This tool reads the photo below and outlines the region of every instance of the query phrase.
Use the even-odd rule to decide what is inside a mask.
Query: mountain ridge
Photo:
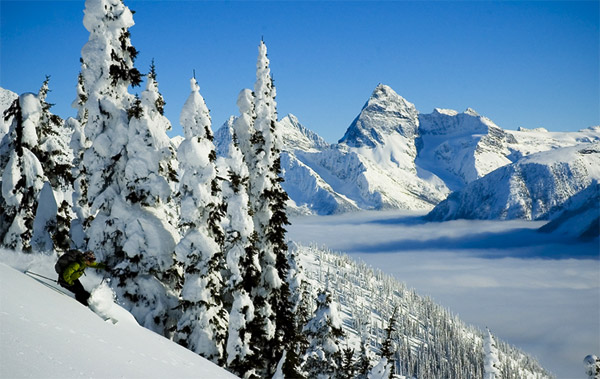
[[[555,151],[582,143],[600,141],[600,125],[575,132],[549,132],[539,128],[532,130],[521,128],[517,131],[505,130],[486,117],[469,108],[463,112],[436,107],[430,114],[419,113],[415,106],[386,85],[379,84],[337,144],[328,144],[291,114],[284,117],[278,122],[284,143],[282,164],[284,181],[283,186],[291,197],[290,208],[292,213],[333,214],[359,210],[403,209],[414,210],[432,210],[453,192],[457,191],[501,168],[514,163],[530,155],[545,151]]]

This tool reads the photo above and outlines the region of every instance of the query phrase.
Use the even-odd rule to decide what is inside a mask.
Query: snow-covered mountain
[[[388,86],[380,84],[375,89],[363,108],[337,144],[329,144],[305,126],[293,115],[288,115],[279,121],[279,131],[285,143],[282,156],[283,186],[291,198],[291,209],[298,213],[332,214],[364,209],[390,209],[431,210],[453,191],[458,191],[498,169],[518,162],[531,154],[600,141],[600,127],[593,127],[576,132],[549,132],[544,129],[510,131],[504,130],[492,121],[469,108],[463,113],[437,107],[431,114],[422,114],[409,102]],[[226,126],[233,122],[233,118],[214,134],[219,155],[226,155],[225,149],[230,138]],[[493,197],[495,185],[491,183],[486,188],[491,191],[486,198]],[[560,160],[560,154],[552,155]],[[517,217],[529,217],[525,213]],[[565,200],[556,199],[558,204]],[[491,214],[487,218],[498,216]]]
[[[310,130],[300,123],[296,116],[289,114],[279,121],[279,132],[281,135],[287,151],[292,151],[301,150],[307,152],[321,151],[330,147],[330,144],[317,134]]]
[[[444,180],[445,184],[452,190],[460,189],[465,185],[486,175],[492,171],[511,162],[510,157],[512,153],[509,146],[517,142],[513,136],[503,130],[486,117],[481,116],[470,108],[462,113],[445,109],[436,109],[430,114],[419,114],[419,136],[418,140],[419,152],[416,162],[419,166],[429,170]]]
[[[463,218],[470,219],[525,219],[529,220],[550,219],[562,210],[567,202],[577,205],[597,196],[597,182],[600,178],[600,143],[595,142],[560,148],[533,154],[520,159],[516,162],[502,167],[481,178],[470,183],[460,190],[453,193],[426,216],[433,220],[446,220]],[[583,191],[587,191],[580,195],[581,200],[571,199]]]
[[[600,230],[600,184],[594,180],[587,188],[581,191],[567,200],[563,206],[564,210],[554,217],[552,221],[546,224],[538,230],[545,232],[564,235],[569,237],[590,238],[597,237]]]

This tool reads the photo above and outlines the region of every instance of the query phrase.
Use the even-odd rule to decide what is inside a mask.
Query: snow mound
[[[115,324],[119,323],[119,327],[124,324],[139,326],[133,315],[120,306],[115,303],[116,296],[114,292],[106,282],[103,282],[93,289],[89,300],[88,301],[89,308],[105,320]]]

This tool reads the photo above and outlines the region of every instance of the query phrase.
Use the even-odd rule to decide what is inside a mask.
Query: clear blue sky
[[[179,135],[179,112],[189,93],[189,79],[194,68],[216,130],[230,115],[237,115],[236,100],[241,88],[253,88],[258,44],[262,36],[267,44],[276,86],[279,116],[294,113],[304,125],[314,130],[331,143],[340,139],[378,83],[386,84],[415,105],[420,112],[429,113],[436,107],[463,111],[469,106],[506,129],[543,127],[555,131],[570,131],[600,124],[599,1],[535,1],[531,2],[443,1],[330,2],[310,1],[261,2],[245,1],[124,1],[134,12],[135,26],[130,29],[133,45],[141,52],[135,64],[143,72],[147,72],[151,59],[155,58],[160,89],[166,99],[166,113]],[[82,25],[84,1],[11,1],[1,0],[1,57],[0,86],[18,92],[37,91],[46,74],[52,75],[49,101],[56,104],[53,111],[63,117],[75,115],[70,105],[75,98],[80,52],[89,35]],[[141,87],[130,91],[141,92]]]

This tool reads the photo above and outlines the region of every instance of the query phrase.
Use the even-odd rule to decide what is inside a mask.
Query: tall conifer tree
[[[496,342],[488,328],[485,336],[483,349],[484,351],[484,379],[494,379],[502,377],[500,366],[500,361],[498,355],[498,350],[496,346]]]
[[[253,218],[255,233],[253,237],[254,246],[259,253],[260,271],[260,281],[251,294],[255,308],[255,317],[250,326],[252,338],[265,361],[259,375],[268,376],[273,374],[283,354],[294,340],[295,326],[289,283],[290,279],[290,257],[285,240],[285,225],[289,224],[285,210],[287,195],[281,186],[280,154],[282,142],[277,130],[276,91],[271,77],[266,45],[261,40],[257,62],[256,80],[252,97],[248,90],[242,91],[238,102],[252,121],[245,124],[246,128],[236,128],[240,146],[250,173],[249,188],[250,208]],[[290,364],[288,358],[295,359],[294,354],[288,354],[283,369],[285,375],[292,375],[297,364]]]
[[[216,154],[212,136],[210,116],[195,79],[191,79],[191,92],[181,112],[180,121],[184,129],[185,139],[177,150],[181,173],[180,187],[181,205],[181,225],[183,237],[176,248],[176,256],[184,271],[184,281],[180,303],[183,314],[179,320],[175,337],[177,342],[206,358],[222,365],[224,360],[228,315],[222,303],[223,279],[221,273],[225,265],[222,249],[224,241],[224,233],[220,224],[223,214],[222,204],[216,173]]]
[[[252,237],[254,228],[252,219],[250,215],[247,188],[249,176],[249,172],[237,143],[237,137],[234,131],[230,130],[232,137],[227,158],[222,171],[227,172],[227,179],[223,183],[223,195],[226,206],[225,228],[226,234],[224,250],[226,258],[229,276],[227,283],[227,296],[232,298],[229,322],[227,345],[227,367],[237,375],[249,377],[255,374],[253,368],[261,360],[256,357],[261,352],[254,350],[251,338],[250,324],[254,319],[254,305],[249,294],[259,281],[260,275],[260,266],[258,260],[258,254],[252,242]],[[247,124],[251,121],[241,105],[240,110],[241,115],[235,120],[234,124]]]
[[[38,145],[38,139],[36,129],[39,125],[42,114],[42,107],[37,96],[31,93],[25,93],[15,100],[5,114],[5,119],[12,118],[12,122],[0,145],[0,163],[2,198],[0,202],[0,242],[3,247],[16,250],[31,251],[31,242],[34,219],[38,203],[38,196],[46,179],[41,164],[33,151]]]
[[[317,308],[313,317],[304,328],[304,332],[307,336],[310,344],[306,356],[306,360],[304,368],[310,378],[323,377],[334,377],[341,374],[342,358],[342,350],[339,345],[339,341],[343,334],[340,316],[338,314],[336,304],[332,302],[331,295],[326,291],[321,291],[317,298]]]
[[[164,102],[158,88],[155,69],[153,64],[146,81],[146,88],[128,111],[130,117],[126,150],[128,158],[124,171],[122,195],[130,206],[131,214],[129,220],[124,226],[123,249],[126,253],[126,266],[122,270],[133,278],[138,286],[134,289],[135,300],[131,305],[132,314],[146,327],[164,335],[169,335],[169,331],[176,324],[175,316],[171,310],[177,305],[177,293],[173,290],[176,282],[167,273],[171,272],[174,265],[173,253],[179,237],[175,222],[176,209],[173,192],[176,179],[175,170],[177,166],[175,152],[166,133],[171,126],[169,122],[162,114],[162,106]]]
[[[153,235],[152,230],[156,224],[148,221],[148,210],[142,207],[151,203],[140,204],[132,194],[143,185],[132,191],[130,176],[126,175],[129,167],[136,165],[128,161],[139,153],[135,141],[130,144],[130,127],[136,129],[137,125],[130,125],[130,120],[134,118],[133,124],[138,123],[143,113],[141,100],[133,97],[128,91],[128,87],[140,85],[142,75],[133,65],[138,52],[131,44],[128,29],[134,25],[132,13],[120,0],[86,0],[84,25],[90,33],[89,42],[82,48],[81,73],[78,89],[79,116],[84,135],[80,142],[84,149],[78,171],[77,191],[78,205],[83,209],[89,207],[89,212],[80,212],[80,216],[87,217],[82,222],[87,239],[87,247],[95,252],[100,260],[107,262],[117,280],[113,282],[118,298],[136,317],[141,324],[162,333],[165,310],[168,306],[162,299],[165,290],[157,278],[157,273],[169,267],[173,257],[165,252],[175,243],[161,237],[170,233]],[[155,240],[145,239],[152,234]]]
[[[46,250],[66,251],[71,247],[70,226],[72,215],[72,197],[73,180],[71,171],[73,159],[72,151],[68,148],[71,132],[64,124],[63,120],[59,117],[50,113],[52,105],[45,101],[49,90],[48,86],[50,77],[48,75],[38,93],[38,99],[42,108],[42,112],[39,125],[36,129],[38,136],[38,144],[33,151],[40,161],[52,192],[48,194],[56,204],[56,209],[51,210],[51,214],[47,214],[48,220],[40,220],[43,224],[37,231],[43,230],[41,237],[33,235],[41,249]],[[48,236],[49,244],[43,247],[44,234]],[[40,219],[45,216],[40,214]]]

